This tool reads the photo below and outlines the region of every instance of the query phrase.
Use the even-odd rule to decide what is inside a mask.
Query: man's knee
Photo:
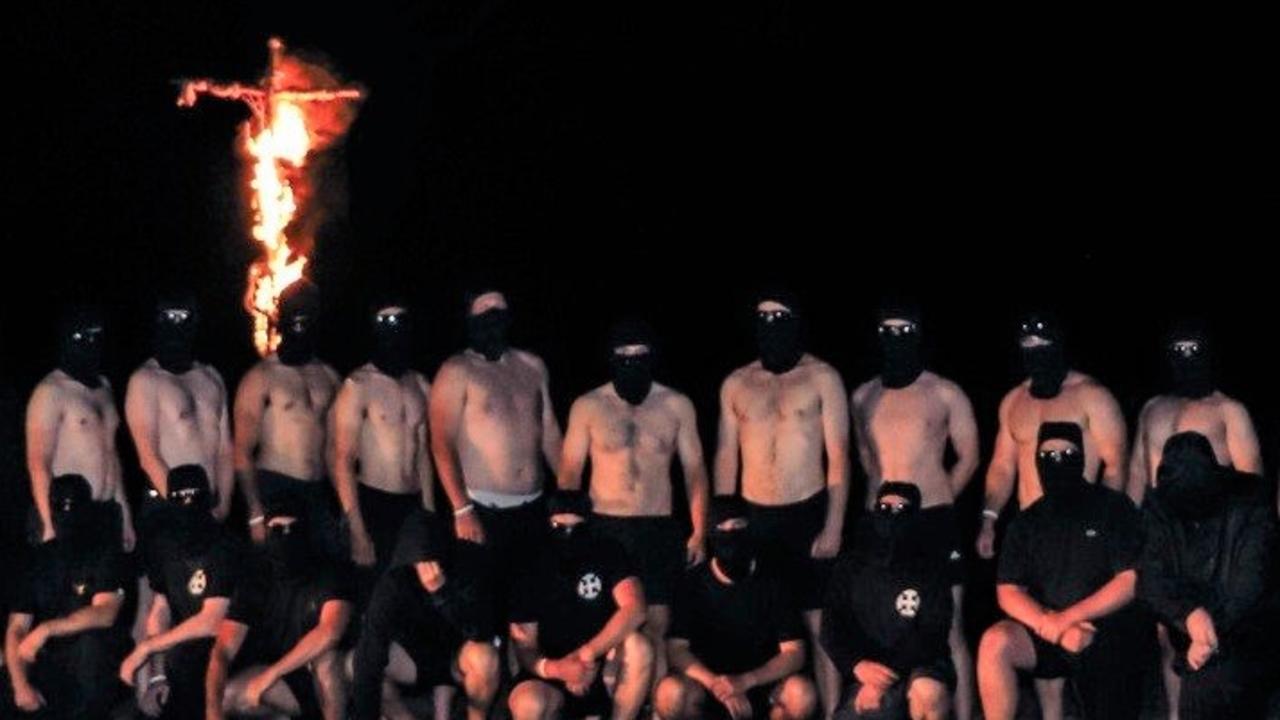
[[[525,681],[516,686],[511,692],[508,702],[509,709],[514,720],[547,720],[558,705],[554,689],[544,683],[536,681]]]
[[[694,698],[695,693],[690,680],[674,675],[669,675],[659,682],[654,694],[654,701],[655,711],[662,720],[691,720],[695,717]]]
[[[1006,620],[999,622],[992,626],[983,634],[979,646],[979,666],[984,667],[1012,666],[1018,638],[1019,626],[1012,622]]]
[[[818,700],[816,689],[812,682],[800,675],[793,675],[786,678],[782,683],[775,697],[775,705],[782,709],[783,717],[787,720],[803,720],[814,715],[817,708]]]
[[[653,665],[655,654],[654,644],[643,632],[632,632],[626,636],[620,647],[623,664],[632,672],[643,671],[647,672]]]
[[[499,682],[501,658],[499,652],[492,644],[480,642],[466,642],[459,651],[458,664],[464,678],[469,686],[473,683],[477,683],[484,688],[496,688]]]
[[[945,717],[949,710],[949,691],[943,683],[931,678],[920,677],[912,681],[907,690],[907,698],[911,717],[915,720],[933,720]]]

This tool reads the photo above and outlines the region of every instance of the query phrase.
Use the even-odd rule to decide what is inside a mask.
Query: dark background
[[[234,135],[245,108],[216,100],[178,110],[171,78],[205,75],[252,81],[263,71],[268,35],[327,54],[342,74],[372,90],[335,166],[346,171],[350,205],[321,231],[311,268],[327,302],[324,354],[344,373],[364,359],[367,299],[389,286],[410,293],[419,321],[422,369],[430,372],[462,342],[460,293],[467,277],[488,272],[510,289],[518,341],[546,357],[561,419],[573,397],[605,379],[600,341],[611,318],[636,311],[650,317],[665,341],[661,378],[694,396],[709,457],[713,450],[717,387],[727,372],[751,359],[750,298],[762,282],[787,282],[807,299],[813,350],[839,367],[851,388],[875,371],[872,312],[883,292],[912,293],[924,300],[934,368],[962,383],[974,400],[989,453],[998,397],[1018,379],[1012,323],[1020,308],[1043,303],[1065,316],[1076,365],[1112,387],[1133,422],[1142,401],[1162,387],[1158,339],[1172,317],[1193,310],[1216,323],[1224,389],[1246,401],[1257,417],[1270,468],[1278,445],[1273,252],[1276,213],[1274,79],[1248,39],[1199,17],[1172,31],[1161,18],[891,17],[798,3],[552,3],[481,0],[465,3],[89,3],[47,2],[11,11],[5,25],[3,221],[6,233],[0,283],[0,367],[19,401],[54,361],[54,320],[71,299],[95,299],[109,308],[110,375],[118,390],[148,351],[148,313],[156,287],[177,283],[193,287],[204,300],[203,354],[234,384],[254,358],[241,299],[245,267],[256,253],[247,237]]]

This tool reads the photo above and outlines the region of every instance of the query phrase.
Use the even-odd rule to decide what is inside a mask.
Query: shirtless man
[[[1165,347],[1172,382],[1169,394],[1158,395],[1147,402],[1140,414],[1129,470],[1128,494],[1135,504],[1141,505],[1147,490],[1154,487],[1165,443],[1172,435],[1189,431],[1198,433],[1208,439],[1219,465],[1229,465],[1240,471],[1258,474],[1263,472],[1259,442],[1249,413],[1242,403],[1217,390],[1208,332],[1196,323],[1184,322],[1174,327],[1168,335]],[[1181,678],[1173,669],[1175,654],[1163,624],[1158,626],[1165,689],[1172,717],[1176,718],[1181,690]]]
[[[438,372],[430,400],[433,455],[452,508],[457,538],[490,545],[493,555],[500,624],[507,620],[504,608],[511,585],[546,536],[542,458],[555,474],[559,467],[563,438],[551,404],[547,368],[535,354],[508,346],[509,307],[504,293],[490,288],[469,293],[464,301],[469,348],[447,359]]]
[[[756,306],[756,328],[760,359],[733,372],[721,387],[719,438],[714,470],[716,494],[735,494],[741,469],[741,494],[751,509],[750,526],[764,562],[773,564],[795,594],[795,605],[802,611],[810,637],[824,717],[830,717],[839,698],[840,677],[819,642],[825,579],[840,548],[848,496],[849,409],[846,391],[838,372],[826,363],[804,352],[799,307],[790,293],[780,291],[762,295]]]
[[[333,557],[337,539],[332,486],[326,480],[326,417],[341,380],[334,370],[314,355],[319,310],[318,291],[304,281],[290,288],[280,303],[282,341],[276,353],[254,365],[244,376],[235,396],[235,469],[248,506],[250,534],[259,545],[267,538],[264,507],[283,494],[295,494],[303,498],[314,548]]]
[[[612,381],[578,398],[571,408],[558,481],[561,489],[579,490],[588,457],[592,467],[589,488],[596,532],[619,542],[637,567],[647,602],[647,618],[643,630],[657,649],[664,646],[670,621],[674,588],[683,568],[704,559],[705,519],[710,493],[694,405],[686,395],[652,380],[654,341],[647,325],[626,321],[613,328],[610,341]],[[693,533],[685,540],[672,513],[671,463],[677,454],[683,468]],[[655,684],[666,675],[665,653],[655,653]]]
[[[217,521],[225,520],[230,508],[234,486],[233,454],[225,385],[221,376],[213,367],[196,361],[194,352],[199,318],[196,302],[190,297],[164,298],[157,304],[153,337],[154,355],[135,371],[129,380],[125,401],[126,422],[138,452],[140,464],[150,484],[140,510],[144,524],[150,508],[159,507],[157,500],[167,497],[169,472],[174,468],[185,465],[199,465],[210,480],[214,501],[212,512]]]
[[[125,492],[115,440],[120,421],[110,384],[101,372],[103,324],[97,312],[83,307],[70,313],[60,326],[60,356],[58,366],[37,385],[28,404],[26,424],[27,463],[38,517],[41,541],[48,541],[54,537],[49,504],[49,491],[52,478],[62,475],[79,475],[88,480],[94,501],[115,503],[109,516],[125,551],[132,551],[135,541],[134,528]]]
[[[964,561],[953,503],[971,479],[979,463],[978,431],[971,403],[960,386],[923,368],[920,313],[909,306],[889,306],[881,309],[878,330],[882,353],[882,374],[858,387],[851,398],[854,429],[860,459],[869,480],[867,505],[872,508],[880,485],[889,481],[908,481],[920,488],[922,500],[919,525],[923,544],[936,554],[941,566],[949,568],[954,603],[949,643],[957,678],[954,706],[957,719],[969,720],[974,700],[973,661],[964,636],[961,611],[963,599]],[[943,466],[948,441],[956,454],[956,462],[949,470]]]
[[[1135,503],[1140,505],[1147,489],[1153,487],[1165,440],[1175,434],[1187,431],[1197,432],[1210,440],[1219,465],[1228,465],[1242,472],[1259,474],[1263,472],[1260,446],[1250,414],[1242,403],[1217,389],[1209,336],[1203,328],[1183,322],[1169,333],[1165,349],[1172,381],[1170,392],[1153,398],[1144,405],[1140,415],[1129,471],[1128,493]]]
[[[373,351],[371,361],[353,371],[340,388],[331,412],[331,434],[333,445],[332,477],[349,527],[352,560],[361,568],[372,569],[379,575],[390,560],[401,525],[417,507],[434,508],[433,473],[428,449],[427,406],[429,384],[421,374],[410,368],[412,345],[411,316],[404,303],[388,302],[378,304],[372,315]]]
[[[1035,463],[1035,446],[1040,423],[1053,421],[1077,423],[1084,429],[1085,477],[1091,482],[1101,481],[1113,490],[1124,490],[1127,458],[1127,430],[1122,412],[1113,395],[1094,378],[1069,368],[1065,355],[1061,328],[1048,315],[1032,313],[1020,323],[1020,348],[1029,378],[1008,392],[999,406],[999,426],[992,458],[986,478],[982,527],[977,540],[977,553],[984,559],[993,558],[996,520],[1017,487],[1018,506],[1024,509],[1042,495]]]

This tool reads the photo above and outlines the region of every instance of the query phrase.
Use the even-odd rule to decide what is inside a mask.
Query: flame
[[[265,356],[275,351],[281,339],[276,324],[280,296],[292,284],[302,278],[307,259],[304,255],[295,255],[286,232],[298,209],[290,177],[301,177],[295,171],[305,164],[312,143],[304,112],[296,105],[284,100],[274,100],[269,117],[271,122],[254,135],[248,122],[245,127],[245,148],[252,160],[252,177],[250,181],[254,219],[252,235],[262,246],[265,257],[249,266],[245,306],[254,319],[254,343],[259,354]]]

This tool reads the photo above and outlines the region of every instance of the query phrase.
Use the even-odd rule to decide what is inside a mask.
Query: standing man
[[[704,559],[705,520],[709,489],[694,406],[687,396],[652,380],[654,343],[651,331],[642,323],[623,322],[612,330],[610,346],[613,381],[582,396],[572,405],[560,468],[560,488],[580,490],[586,460],[591,459],[590,491],[596,532],[620,544],[638,569],[649,609],[644,630],[655,648],[662,648],[670,622],[673,590],[683,568]],[[686,540],[672,514],[671,462],[678,455],[682,466],[690,509],[692,532]],[[665,653],[656,653],[655,677],[660,680],[666,673]]]
[[[733,372],[721,387],[719,441],[715,464],[716,494],[735,494],[741,475],[741,494],[751,507],[750,527],[763,554],[762,561],[781,574],[803,616],[813,648],[813,658],[824,715],[829,718],[839,697],[839,676],[819,642],[825,579],[841,546],[848,495],[848,444],[849,422],[848,395],[836,369],[804,351],[801,314],[795,297],[783,290],[761,295],[755,308],[758,360]]]
[[[958,720],[968,720],[972,714],[974,687],[972,658],[964,634],[962,612],[965,574],[964,557],[954,503],[971,479],[979,464],[979,438],[971,402],[958,385],[925,369],[922,354],[922,326],[918,309],[904,305],[890,305],[881,309],[878,330],[882,361],[881,375],[861,385],[852,396],[853,425],[860,458],[868,479],[868,503],[873,503],[881,484],[897,480],[911,481],[918,489],[923,505],[917,504],[921,522],[915,524],[922,548],[937,556],[950,581],[954,611],[948,639],[956,676],[954,710]],[[957,458],[949,470],[944,465],[944,457],[949,443]]]

